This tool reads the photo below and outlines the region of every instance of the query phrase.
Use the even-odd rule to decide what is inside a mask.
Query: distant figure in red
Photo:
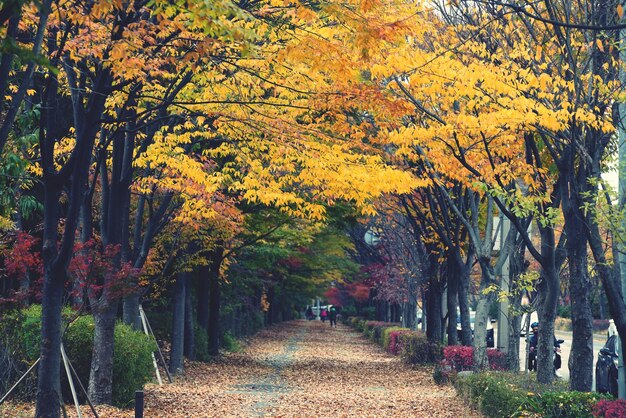
[[[330,322],[331,327],[336,327],[337,311],[336,307],[332,305],[331,305],[329,309],[328,315]]]
[[[320,316],[323,323],[327,318],[328,314],[326,310],[327,309],[323,309],[321,312]]]

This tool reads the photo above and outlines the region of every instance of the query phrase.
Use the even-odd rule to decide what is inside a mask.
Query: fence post
[[[135,394],[135,418],[143,418],[144,406],[144,392],[142,391],[136,391]]]

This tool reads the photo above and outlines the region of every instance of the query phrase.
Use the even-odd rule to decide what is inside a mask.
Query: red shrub
[[[399,336],[410,331],[406,330],[399,330],[397,331],[392,331],[389,333],[390,341],[389,348],[389,352],[396,355],[400,353],[401,349],[401,344]]]
[[[473,348],[466,346],[448,346],[444,348],[444,356],[445,366],[452,366],[457,371],[463,371],[472,370],[473,366]],[[506,362],[506,357],[503,353],[495,349],[487,349],[487,353],[490,369],[495,370],[505,370]]]
[[[495,370],[502,371],[506,370],[506,362],[507,360],[505,354],[496,349],[487,349],[487,353],[489,365],[491,370]]]
[[[620,400],[602,400],[597,403],[593,408],[593,416],[600,418],[617,418],[626,417],[626,400],[618,399]]]
[[[471,370],[473,365],[473,348],[466,346],[446,346],[443,350],[445,363],[452,366],[458,371]]]

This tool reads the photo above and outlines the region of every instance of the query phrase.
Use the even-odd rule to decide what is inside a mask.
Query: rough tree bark
[[[185,282],[185,308],[184,341],[184,355],[190,360],[195,360],[196,356],[195,355],[196,350],[195,347],[195,332],[192,302],[191,292],[192,286],[192,278],[191,274]]]
[[[209,276],[209,312],[208,335],[208,353],[212,356],[218,356],[220,343],[219,339],[220,311],[220,293],[219,272],[221,264],[223,260],[223,248],[219,247],[211,252]]]
[[[185,294],[187,277],[187,273],[178,273],[175,280],[172,314],[172,330],[171,341],[170,364],[170,369],[173,374],[179,374],[183,372],[184,333],[185,323]]]
[[[447,329],[448,341],[448,345],[455,345],[458,343],[457,320],[457,304],[459,292],[458,291],[459,273],[457,264],[453,257],[448,257],[447,268],[447,292],[446,296],[447,300],[448,320]]]

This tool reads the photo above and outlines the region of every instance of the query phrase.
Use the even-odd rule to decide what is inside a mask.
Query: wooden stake
[[[64,365],[69,384],[73,399],[76,409],[78,418],[82,418],[82,415],[79,404],[76,391],[74,385],[72,374],[69,367],[67,355],[66,355],[63,344],[61,344],[61,350],[62,358]]]

